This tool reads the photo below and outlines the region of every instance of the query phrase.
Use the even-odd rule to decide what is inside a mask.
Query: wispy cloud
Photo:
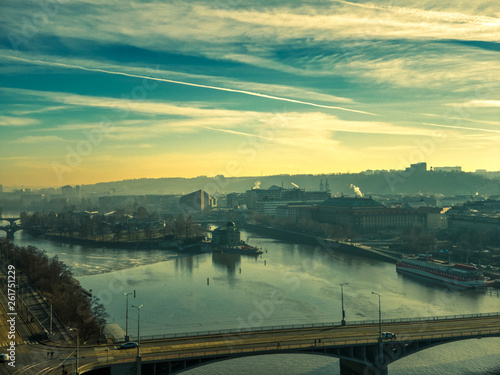
[[[0,126],[13,127],[34,125],[38,123],[38,120],[30,118],[17,117],[11,116],[0,116]]]
[[[15,141],[15,143],[28,144],[37,144],[44,143],[57,142],[64,141],[64,139],[58,136],[26,136]]]
[[[466,102],[458,104],[459,103],[455,103],[447,104],[450,106],[474,107],[492,108],[496,108],[500,107],[500,100],[471,100]]]
[[[17,116],[23,116],[29,114],[33,114],[44,113],[53,111],[64,110],[68,108],[64,106],[52,106],[50,107],[45,107],[33,109],[21,110],[15,110],[11,112],[13,114]]]

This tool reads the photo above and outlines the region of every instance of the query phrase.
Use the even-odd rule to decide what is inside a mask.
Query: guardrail
[[[241,328],[231,329],[211,330],[191,332],[175,333],[158,335],[140,336],[141,341],[166,339],[171,338],[202,336],[227,334],[242,333],[248,333],[262,331],[266,331],[315,328],[341,326],[341,322],[329,322],[327,323],[314,323],[304,324],[278,325],[258,327],[253,327],[249,329]],[[442,320],[479,318],[483,317],[500,316],[500,312],[494,312],[492,313],[472,314],[452,315],[425,317],[389,319],[383,319],[381,324],[402,323]],[[378,324],[380,320],[368,320],[364,321],[348,321],[346,325],[363,325]]]

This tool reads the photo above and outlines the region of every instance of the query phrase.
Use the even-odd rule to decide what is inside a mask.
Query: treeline
[[[397,241],[398,249],[406,253],[431,253],[444,259],[451,257],[453,261],[462,262],[473,262],[479,264],[487,263],[496,265],[499,263],[496,256],[497,251],[495,251],[500,245],[500,236],[498,231],[475,229],[471,228],[459,230],[453,230],[449,229],[432,232],[427,231],[421,226],[416,226],[403,229]]]
[[[139,207],[134,213],[128,213],[122,210],[116,210],[111,214],[106,214],[82,212],[76,212],[47,213],[37,212],[30,214],[24,212],[20,214],[22,228],[31,234],[56,234],[73,238],[89,239],[105,241],[133,241],[157,239],[167,237],[177,239],[199,237],[203,236],[204,232],[200,225],[196,224],[191,216],[186,217],[181,212],[176,219],[171,214],[161,219],[154,215],[149,214],[145,208]]]
[[[37,288],[44,297],[52,302],[53,311],[60,319],[65,326],[78,329],[80,342],[95,342],[99,339],[101,330],[108,316],[103,306],[96,297],[91,297],[84,293],[78,283],[73,277],[71,269],[65,264],[59,260],[57,256],[48,257],[46,253],[33,246],[21,247],[15,245],[4,239],[0,239],[0,253],[3,258],[15,263],[18,279],[23,276],[27,278],[30,283]]]

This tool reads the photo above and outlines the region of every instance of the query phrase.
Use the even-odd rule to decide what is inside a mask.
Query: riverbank
[[[258,224],[240,223],[241,228],[251,231],[289,243],[301,243],[314,246],[319,246],[328,251],[336,251],[358,256],[367,257],[392,263],[396,263],[401,256],[385,253],[381,250],[372,248],[368,246],[344,241],[338,241],[297,232],[292,231],[281,228],[266,226]]]
[[[192,248],[198,244],[198,239],[178,240],[168,240],[164,238],[157,238],[148,240],[128,241],[114,241],[104,240],[86,239],[74,237],[69,237],[64,235],[50,234],[45,234],[41,236],[44,239],[67,244],[89,247],[132,249],[161,249],[175,251],[181,251],[187,247]]]

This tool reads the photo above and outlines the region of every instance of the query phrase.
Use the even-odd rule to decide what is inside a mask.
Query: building
[[[460,172],[462,171],[461,166],[456,166],[454,167],[434,167],[434,171],[437,172]]]
[[[81,197],[81,186],[77,185],[74,187],[73,187],[69,185],[64,185],[66,186],[61,187],[61,192],[62,196],[67,197]]]
[[[355,225],[355,215],[359,219],[358,213],[382,209],[386,208],[380,203],[375,201],[371,198],[349,197],[345,197],[333,197],[318,204],[318,221],[338,225],[354,227]]]
[[[230,247],[239,245],[241,241],[241,234],[239,230],[235,226],[234,222],[228,222],[225,227],[220,227],[216,229],[212,232],[212,243],[217,246],[224,247]]]
[[[428,214],[437,213],[441,211],[440,209],[431,207],[422,207],[414,209],[407,207],[387,207],[371,198],[351,197],[335,197],[318,204],[318,208],[317,217],[318,221],[351,228],[362,232],[397,229],[419,225],[427,228]]]
[[[427,164],[424,162],[420,162],[422,163],[415,163],[410,165],[410,167],[407,167],[405,171],[408,172],[413,173],[417,172],[418,173],[426,172],[427,170]]]
[[[226,195],[226,207],[229,209],[238,210],[242,209],[246,209],[246,205],[245,194],[237,193],[231,193]]]
[[[247,190],[245,196],[246,206],[251,210],[256,210],[263,214],[267,214],[274,216],[275,212],[269,214],[270,211],[275,210],[278,206],[293,202],[311,202],[315,201],[320,202],[330,197],[330,193],[326,191],[313,191],[307,192],[301,188],[285,189],[278,186],[274,185],[267,189],[255,189]]]
[[[470,230],[489,231],[500,234],[500,214],[447,214],[448,226],[449,229],[458,231],[465,230]]]
[[[132,210],[138,207],[142,206],[146,206],[146,196],[136,195],[108,195],[106,196],[102,196],[98,198],[99,209],[105,211],[110,211],[120,209]]]
[[[305,219],[314,220],[316,219],[318,209],[316,205],[311,204],[307,203],[302,204],[295,202],[286,205],[278,206],[275,211],[275,217],[278,219],[289,219],[295,222],[301,219]]]
[[[500,213],[500,199],[495,199],[490,198],[485,200],[471,200],[463,204],[462,209],[464,211],[476,211],[480,213]]]
[[[195,212],[203,212],[210,209],[214,203],[213,199],[209,195],[209,194],[202,190],[199,190],[192,193],[185,195],[180,198],[180,207],[181,211]]]
[[[440,209],[442,210],[438,212],[429,212],[427,215],[427,228],[430,230],[441,230],[446,229],[448,228],[447,217],[446,213],[449,209],[449,207],[447,208]]]
[[[279,207],[286,206],[294,204],[298,204],[301,202],[299,201],[291,200],[293,201],[260,201],[256,203],[256,207],[255,209],[259,215],[271,216],[272,217],[277,217],[277,210]],[[307,203],[311,205],[312,202]]]
[[[74,190],[72,186],[68,185],[61,187],[61,189],[62,195],[66,197],[73,196],[74,194]]]

